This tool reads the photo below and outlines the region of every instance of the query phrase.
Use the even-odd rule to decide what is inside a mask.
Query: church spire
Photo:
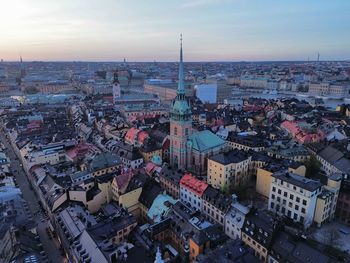
[[[180,36],[180,55],[179,70],[178,85],[177,94],[185,94],[184,80],[184,76],[183,59],[182,42],[182,33]]]

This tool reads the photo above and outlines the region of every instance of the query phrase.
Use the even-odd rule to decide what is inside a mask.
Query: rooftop
[[[180,186],[187,188],[190,191],[197,195],[202,196],[205,190],[207,189],[208,185],[208,184],[192,176],[191,174],[187,173],[181,178],[180,182]]]
[[[236,149],[235,149],[228,152],[221,153],[213,156],[209,158],[211,160],[217,162],[221,164],[226,165],[233,163],[239,163],[241,162],[249,159],[248,155],[246,152]]]
[[[322,186],[322,183],[318,181],[310,179],[304,177],[290,172],[282,171],[281,172],[277,172],[272,174],[274,178],[282,180],[299,187],[312,192],[318,189]]]
[[[226,142],[222,139],[210,131],[208,130],[203,130],[205,131],[200,131],[192,134],[190,138],[190,140],[192,144],[193,149],[194,149],[201,152],[216,148],[225,145]]]

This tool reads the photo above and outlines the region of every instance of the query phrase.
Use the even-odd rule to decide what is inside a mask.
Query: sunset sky
[[[32,60],[58,60],[121,61],[125,57],[127,61],[173,61],[178,59],[179,35],[183,33],[185,61],[225,61],[298,60],[316,59],[318,51],[322,60],[343,60],[350,59],[350,0],[344,0],[194,0],[190,1],[176,0],[49,0],[0,0],[0,59],[9,60],[18,60],[20,54],[25,61]]]

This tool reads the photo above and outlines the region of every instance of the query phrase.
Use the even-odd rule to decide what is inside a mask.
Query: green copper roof
[[[190,140],[192,143],[192,148],[200,152],[212,149],[216,147],[221,146],[225,144],[225,141],[210,131],[209,130],[205,130],[203,131],[197,132],[193,134],[190,136]]]
[[[182,115],[185,114],[190,114],[191,112],[191,110],[187,101],[188,100],[175,100],[175,103],[174,101],[172,112],[178,114]]]
[[[180,52],[180,56],[179,71],[179,75],[178,88],[177,93],[180,94],[185,94],[184,81],[184,77],[183,60],[182,43],[182,35],[181,37],[181,41]]]
[[[184,75],[183,62],[182,41],[182,35],[181,37],[180,57],[179,70],[179,77],[178,84],[177,95],[174,102],[172,110],[172,114],[181,115],[190,114],[191,110],[185,95]]]

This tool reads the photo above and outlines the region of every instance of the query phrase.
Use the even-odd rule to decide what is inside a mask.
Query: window
[[[270,207],[271,205],[271,209],[275,208],[274,207],[274,203],[272,201]]]
[[[272,199],[275,199],[275,195],[273,193],[271,196]]]
[[[299,206],[297,205],[295,205],[295,210],[299,211],[297,210],[299,210]]]
[[[307,201],[305,200],[303,200],[303,205],[307,205]]]
[[[287,192],[284,192],[284,197],[287,197]]]
[[[279,188],[278,190],[278,194],[281,194],[281,190]]]
[[[175,127],[174,130],[174,135],[177,135],[177,127]]]
[[[303,213],[305,213],[305,208],[302,208],[301,211]]]
[[[298,197],[296,197],[296,202],[300,203],[298,202],[300,202],[300,198]]]
[[[276,188],[274,187],[272,187],[272,191],[275,192],[276,190]]]
[[[292,194],[290,194],[290,199],[293,200],[294,199],[294,195]]]

